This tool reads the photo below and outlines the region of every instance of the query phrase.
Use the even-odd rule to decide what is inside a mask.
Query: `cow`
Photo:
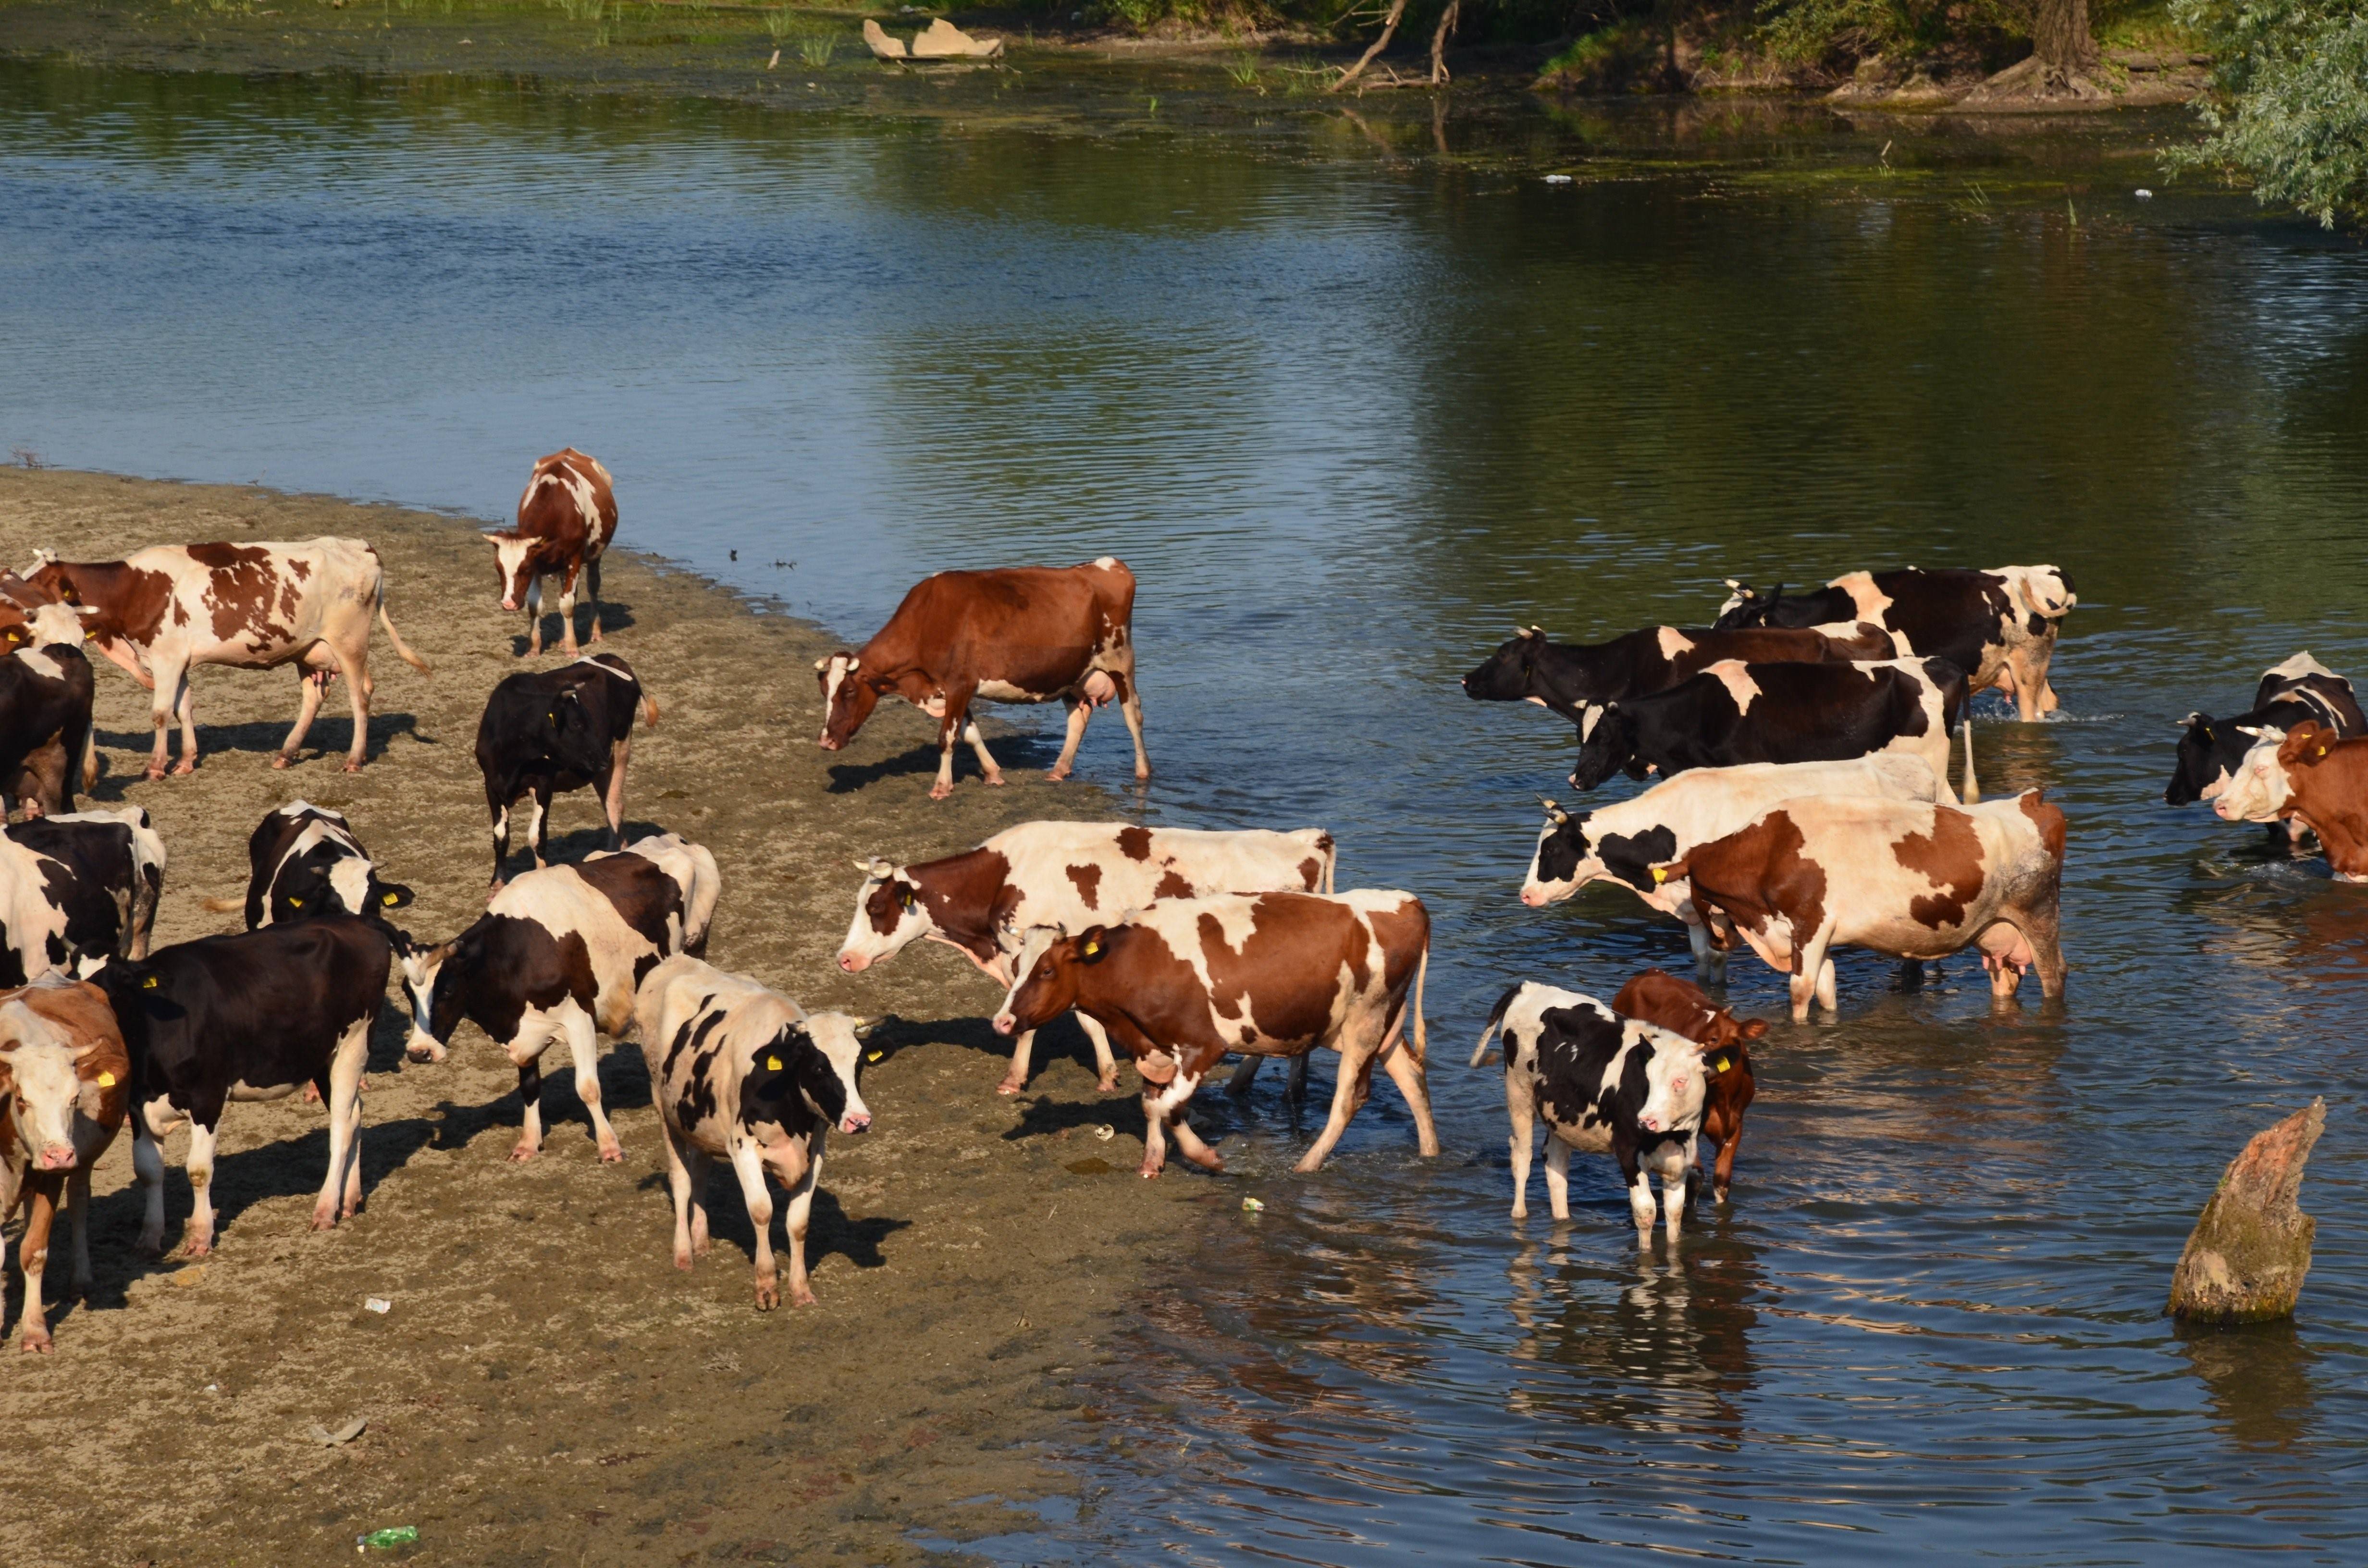
[[[1731,1012],[1716,1006],[1698,986],[1654,967],[1631,979],[1613,998],[1612,1008],[1619,1014],[1679,1034],[1702,1047],[1704,1096],[1700,1138],[1711,1147],[1713,1197],[1720,1206],[1727,1203],[1744,1116],[1757,1093],[1748,1046],[1764,1036],[1769,1026],[1764,1019],[1737,1020]]]
[[[529,618],[529,655],[542,653],[541,586],[544,576],[559,576],[564,652],[572,658],[580,652],[574,620],[578,580],[587,585],[591,603],[590,641],[603,641],[599,612],[601,557],[616,533],[618,516],[609,473],[598,460],[570,447],[538,460],[519,500],[515,528],[481,534],[495,548],[503,611],[516,612],[523,605]]]
[[[480,718],[475,752],[491,818],[495,890],[502,887],[510,845],[510,807],[530,795],[534,814],[527,835],[537,869],[543,868],[549,811],[553,794],[598,785],[609,829],[607,848],[620,848],[625,783],[636,710],[650,727],[658,723],[659,709],[624,659],[611,653],[580,658],[552,670],[511,675],[495,687]]]
[[[1733,578],[1725,581],[1730,593],[1715,623],[1718,627],[1809,626],[1847,619],[1873,622],[1892,633],[1902,656],[1942,657],[1967,672],[1974,693],[1996,686],[2014,698],[2021,722],[2030,722],[2060,706],[2048,676],[2062,621],[2078,602],[2069,574],[2052,565],[2002,567],[1991,571],[1906,569],[1878,573],[1856,572],[1833,580],[1825,588],[1804,595],[1762,594]]]
[[[367,541],[326,536],[300,543],[211,543],[151,547],[116,562],[70,563],[43,550],[26,579],[49,598],[90,610],[88,628],[103,652],[153,692],[154,748],[145,774],[152,780],[166,776],[168,728],[177,714],[183,749],[174,774],[193,773],[199,757],[191,671],[200,664],[259,669],[297,663],[302,677],[300,714],[272,764],[287,768],[313,721],[330,676],[343,675],[348,685],[355,726],[344,770],[356,773],[363,766],[373,684],[368,669],[369,623],[373,611],[398,655],[425,675],[430,667],[406,646],[386,614],[383,567]]]
[[[1406,892],[1360,890],[1336,895],[1287,892],[1166,900],[1071,935],[1053,926],[1030,928],[1012,968],[1017,979],[992,1025],[1002,1035],[1034,1028],[1072,1008],[1093,1017],[1135,1059],[1146,1122],[1143,1177],[1156,1177],[1164,1165],[1167,1131],[1187,1160],[1212,1171],[1224,1163],[1191,1130],[1182,1112],[1195,1090],[1225,1053],[1291,1057],[1328,1046],[1342,1057],[1327,1126],[1294,1167],[1304,1174],[1319,1169],[1370,1092],[1372,1067],[1378,1060],[1402,1091],[1416,1120],[1420,1153],[1432,1157],[1439,1147],[1427,1092],[1422,993],[1429,956],[1429,915],[1420,900]]]
[[[721,887],[714,858],[707,848],[668,834],[642,838],[620,853],[597,852],[583,862],[529,871],[500,890],[482,916],[457,937],[432,948],[414,947],[402,957],[403,983],[413,1017],[406,1052],[414,1062],[440,1062],[460,1021],[474,1021],[517,1067],[524,1109],[520,1134],[508,1157],[526,1162],[540,1153],[543,1136],[541,1059],[552,1043],[564,1040],[573,1060],[577,1092],[592,1124],[601,1162],[617,1163],[624,1153],[605,1114],[598,1075],[598,1031],[620,1038],[632,1022],[636,985],[663,960],[679,954],[702,955]]]
[[[1712,942],[1684,879],[1656,881],[1652,867],[1680,858],[1694,846],[1744,826],[1781,801],[1803,795],[1855,796],[1931,801],[1940,789],[1930,767],[1919,757],[1897,753],[1877,753],[1838,762],[1750,764],[1688,770],[1621,802],[1574,813],[1543,799],[1545,817],[1519,897],[1532,909],[1565,900],[1596,880],[1614,881],[1684,924],[1698,968],[1713,976],[1724,974],[1725,956]]]
[[[1217,892],[1332,892],[1337,856],[1334,838],[1323,829],[1212,831],[1150,827],[1115,823],[1035,822],[1006,829],[969,852],[902,867],[879,857],[855,863],[866,876],[837,964],[850,975],[889,960],[917,937],[953,947],[1007,991],[1017,977],[1010,965],[1026,928],[1042,924],[1078,929],[1157,900]],[[1078,1020],[1095,1051],[1100,1089],[1117,1088],[1117,1072],[1106,1034],[1087,1015]],[[1029,1078],[1033,1030],[1019,1035],[998,1095],[1021,1093]],[[1294,1061],[1294,1075],[1304,1074],[1304,1056]]]
[[[2289,732],[2264,729],[2228,785],[2214,802],[2214,812],[2226,821],[2299,820],[2317,835],[2336,881],[2368,881],[2368,738],[2344,738],[2332,727],[2306,720]]]
[[[2181,732],[2173,775],[2164,792],[2165,802],[2174,806],[2215,800],[2225,790],[2262,729],[2290,730],[2305,722],[2317,722],[2346,740],[2368,734],[2368,716],[2363,716],[2349,680],[2330,671],[2305,651],[2264,672],[2249,711],[2218,720],[2197,710],[2177,724]],[[2297,841],[2305,829],[2297,817],[2271,823],[2271,832]]]
[[[93,710],[96,676],[82,647],[85,635],[84,620],[71,606],[42,604],[28,614],[10,599],[0,596],[7,618],[0,627],[0,819],[13,814],[20,801],[30,817],[73,811],[77,771],[83,793],[97,784],[97,756]],[[29,591],[14,574],[0,574],[9,583]]]
[[[165,1226],[162,1140],[185,1119],[188,1124],[188,1174],[195,1202],[181,1249],[190,1258],[211,1252],[216,1233],[210,1185],[221,1118],[227,1102],[279,1099],[309,1083],[329,1113],[328,1167],[312,1215],[312,1229],[325,1230],[359,1212],[362,1199],[360,1153],[361,1082],[370,1032],[384,997],[394,946],[394,934],[381,921],[333,915],[228,935],[211,936],[159,949],[145,960],[108,959],[84,970],[108,995],[131,1055],[134,1173],[146,1196],[140,1247],[152,1255],[162,1253]]]
[[[1835,973],[1828,949],[1837,943],[1861,946],[1905,959],[1937,959],[1977,944],[1997,1000],[2011,999],[2025,971],[2036,968],[2044,998],[2063,995],[2066,966],[2060,949],[2058,903],[2066,832],[2065,815],[2034,789],[2011,799],[1964,807],[1861,798],[1804,798],[1782,802],[1749,825],[1702,845],[1654,873],[1668,880],[1690,878],[1695,905],[1723,917],[1770,967],[1789,975],[1793,1018],[1805,1019],[1812,998],[1828,1011],[1835,1009]]]
[[[20,1342],[26,1353],[47,1353],[52,1348],[44,1300],[44,1279],[54,1219],[62,1205],[70,1216],[73,1245],[71,1290],[86,1292],[93,1281],[88,1243],[91,1171],[120,1130],[129,1107],[131,1066],[114,1015],[98,988],[53,973],[28,987],[0,994],[0,1221],[22,1206],[27,1217],[17,1256],[25,1285]]]
[[[705,1201],[711,1159],[726,1160],[739,1181],[755,1235],[756,1306],[770,1312],[781,1299],[771,1242],[773,1202],[765,1179],[768,1170],[788,1192],[785,1220],[790,1262],[789,1296],[793,1305],[814,1304],[803,1245],[828,1132],[860,1135],[872,1120],[858,1085],[865,1024],[841,1012],[807,1015],[797,1004],[746,976],[727,973],[686,955],[659,963],[643,979],[635,996],[636,1026],[661,1119],[675,1217],[673,1259],[685,1271],[710,1245]]]
[[[202,905],[215,914],[241,910],[247,930],[321,914],[383,916],[412,904],[413,890],[403,884],[385,881],[342,812],[299,800],[267,813],[249,837],[250,880],[244,902],[207,899]]]
[[[1535,1122],[1546,1127],[1546,1182],[1553,1218],[1568,1220],[1567,1164],[1570,1151],[1611,1154],[1621,1169],[1640,1244],[1649,1249],[1656,1214],[1650,1177],[1656,1173],[1662,1181],[1661,1214],[1670,1245],[1678,1244],[1705,1096],[1704,1048],[1676,1032],[1629,1017],[1584,994],[1526,981],[1508,988],[1493,1006],[1469,1064],[1476,1068],[1485,1061],[1491,1038],[1501,1030],[1514,1196],[1510,1217],[1524,1218]]]
[[[62,814],[7,826],[0,854],[0,915],[6,924],[6,956],[0,956],[0,980],[13,964],[17,976],[4,983],[18,984],[50,968],[65,968],[75,955],[145,958],[167,865],[166,850],[145,809],[133,807]]]
[[[1942,799],[1956,801],[1947,777],[1951,729],[1965,721],[1965,798],[1979,799],[1973,768],[1967,681],[1963,669],[1940,659],[1916,658],[1856,664],[1718,665],[1666,691],[1608,705],[1579,750],[1569,782],[1582,790],[1591,789],[1620,769],[1640,778],[1652,770],[1668,777],[1693,767],[1836,760],[1890,751],[1918,756],[1930,768]]]
[[[1553,643],[1536,625],[1516,634],[1461,681],[1463,691],[1474,700],[1531,702],[1560,714],[1586,732],[1604,704],[1666,689],[1720,662],[1850,662],[1895,658],[1891,636],[1873,625],[1836,625],[1815,628],[1757,628],[1725,631],[1662,626],[1632,632],[1600,644],[1579,646]]]
[[[939,721],[940,764],[929,798],[945,799],[952,791],[954,743],[958,733],[973,747],[987,784],[1000,787],[1003,778],[969,711],[973,699],[1024,703],[1062,700],[1068,715],[1064,744],[1047,779],[1066,779],[1093,708],[1117,698],[1133,742],[1136,780],[1150,778],[1131,626],[1136,579],[1121,561],[1106,556],[1076,567],[940,572],[911,588],[886,625],[858,651],[834,653],[815,663],[825,717],[818,743],[825,751],[839,751],[859,731],[882,695],[896,695]]]

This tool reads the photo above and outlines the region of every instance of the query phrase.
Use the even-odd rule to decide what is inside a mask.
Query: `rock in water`
[[[2290,1316],[2309,1267],[2316,1221],[2299,1210],[2296,1200],[2305,1161],[2324,1128],[2324,1099],[2315,1098],[2312,1104],[2254,1137],[2227,1168],[2190,1237],[2174,1274],[2169,1309],[2173,1315],[2199,1322],[2230,1324],[2268,1321]]]

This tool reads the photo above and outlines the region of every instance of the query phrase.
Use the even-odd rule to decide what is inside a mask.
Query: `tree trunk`
[[[2087,0],[2038,0],[2033,33],[2034,53],[2041,64],[2041,91],[2061,91],[2069,85],[2073,78],[2087,75],[2097,64],[2098,53],[2090,29]]]
[[[1357,62],[1331,85],[1328,91],[1337,92],[1346,88],[1361,75],[1371,62],[1387,48],[1405,12],[1407,0],[1393,0],[1381,34]]]

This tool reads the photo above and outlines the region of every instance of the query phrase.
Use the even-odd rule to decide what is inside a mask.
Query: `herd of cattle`
[[[47,1349],[42,1281],[55,1214],[71,1217],[74,1286],[88,1284],[89,1172],[128,1120],[147,1251],[165,1244],[163,1136],[188,1124],[188,1256],[215,1243],[209,1179],[225,1105],[308,1091],[329,1115],[329,1153],[312,1222],[326,1229],[360,1206],[361,1072],[391,979],[408,1003],[410,1059],[438,1062],[465,1019],[509,1055],[525,1105],[514,1160],[541,1149],[541,1058],[564,1040],[601,1160],[621,1159],[597,1075],[599,1036],[638,1038],[662,1118],[678,1266],[706,1250],[709,1163],[729,1162],[753,1218],[758,1307],[780,1301],[768,1176],[785,1188],[791,1300],[812,1301],[802,1246],[827,1133],[864,1131],[862,1021],[798,1004],[703,959],[723,887],[712,854],[669,833],[622,842],[632,729],[659,713],[623,658],[576,653],[575,586],[587,583],[598,642],[598,562],[617,526],[608,472],[572,449],[538,462],[512,528],[493,535],[504,608],[538,616],[542,576],[559,576],[567,663],[498,682],[478,728],[495,872],[485,913],[450,941],[419,942],[390,918],[411,903],[339,813],[297,801],[256,826],[245,898],[205,903],[245,928],[149,950],[167,854],[145,810],[74,811],[95,781],[88,642],[154,690],[154,779],[177,719],[185,773],[197,759],[191,668],[298,666],[302,709],[274,766],[287,766],[334,676],[347,679],[357,722],[349,770],[364,761],[370,617],[423,672],[387,619],[379,558],[360,540],[175,546],[0,577],[0,786],[28,814],[0,835],[0,1217],[25,1208],[23,1344]],[[1520,898],[1538,908],[1606,880],[1684,924],[1702,974],[1715,978],[1737,938],[1790,979],[1793,1017],[1835,1006],[1834,946],[1860,945],[1912,963],[1975,948],[2002,1000],[2033,970],[2047,997],[2065,985],[2056,913],[2066,824],[2038,790],[1984,803],[1975,784],[1969,700],[1995,687],[2032,720],[2056,706],[2048,669],[2073,585],[2045,567],[1854,574],[1806,596],[1734,589],[1713,628],[1652,628],[1590,648],[1520,632],[1463,680],[1473,699],[1535,701],[1576,725],[1577,790],[1624,771],[1652,787],[1594,811],[1546,809]],[[992,1026],[1015,1042],[1001,1094],[1026,1086],[1035,1030],[1073,1012],[1111,1090],[1121,1048],[1142,1081],[1145,1177],[1160,1173],[1169,1140],[1194,1165],[1223,1168],[1185,1116],[1191,1096],[1228,1055],[1238,1092],[1268,1056],[1287,1059],[1296,1098],[1316,1048],[1340,1054],[1329,1119],[1297,1167],[1319,1168],[1383,1070],[1406,1099],[1423,1154],[1435,1154],[1423,1006],[1431,920],[1413,893],[1336,888],[1337,846],[1322,829],[1213,831],[1042,820],[928,862],[866,858],[838,967],[859,975],[922,938],[954,947],[1005,990]],[[1641,1238],[1678,1234],[1707,1142],[1715,1200],[1727,1200],[1762,1021],[1738,1021],[1689,982],[1652,970],[1603,1002],[1531,981],[1513,985],[1491,1012],[1473,1065],[1501,1031],[1518,1217],[1541,1119],[1553,1213],[1566,1217],[1568,1152],[1608,1153],[1621,1168]],[[1066,777],[1091,710],[1117,699],[1148,777],[1131,626],[1133,576],[1110,557],[1073,568],[944,573],[923,581],[869,643],[819,661],[824,748],[843,746],[883,696],[898,696],[939,721],[939,798],[951,791],[958,736],[998,785],[972,703],[1062,701],[1069,722],[1053,778]],[[2213,801],[2221,816],[2315,829],[2340,875],[2368,876],[2368,726],[2348,684],[2303,654],[2267,673],[2250,713],[2186,719],[2169,801]],[[609,846],[572,865],[546,864],[545,828],[555,793],[597,790]],[[531,869],[510,878],[510,812],[531,800]],[[1962,733],[1962,790],[1948,776]]]

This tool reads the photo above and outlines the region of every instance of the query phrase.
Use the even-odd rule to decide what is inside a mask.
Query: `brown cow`
[[[564,651],[572,657],[579,652],[574,616],[579,578],[587,585],[591,601],[590,641],[603,641],[599,617],[600,558],[616,533],[618,516],[609,472],[597,460],[570,447],[538,460],[518,506],[516,527],[482,535],[495,546],[504,611],[516,611],[523,604],[529,617],[529,656],[541,653],[541,578],[559,575]]]
[[[1747,1045],[1765,1035],[1768,1026],[1764,1020],[1737,1021],[1729,1011],[1715,1006],[1698,986],[1654,967],[1631,979],[1611,1002],[1617,1013],[1674,1031],[1704,1047],[1705,1096],[1701,1131],[1714,1154],[1713,1194],[1718,1204],[1726,1204],[1744,1116],[1757,1091]]]
[[[74,1247],[72,1289],[85,1291],[93,1281],[88,1245],[91,1170],[120,1131],[128,1111],[131,1066],[113,1012],[99,988],[53,972],[32,985],[0,994],[0,1220],[22,1203],[28,1211],[18,1256],[26,1284],[21,1341],[27,1353],[51,1350],[43,1298],[43,1280],[54,1218],[63,1194],[71,1217]]]
[[[1186,1159],[1213,1171],[1224,1164],[1193,1132],[1182,1113],[1193,1092],[1227,1052],[1293,1058],[1326,1045],[1341,1052],[1338,1084],[1327,1126],[1295,1167],[1303,1173],[1318,1170],[1369,1094],[1373,1064],[1380,1061],[1403,1093],[1416,1120],[1421,1154],[1439,1153],[1426,1086],[1422,984],[1428,963],[1430,917],[1421,901],[1406,892],[1361,890],[1336,895],[1281,892],[1165,900],[1071,936],[1052,926],[1030,928],[1013,968],[1017,980],[992,1026],[1004,1036],[1037,1028],[1072,1008],[1091,1017],[1132,1056],[1144,1082],[1145,1149],[1141,1176],[1160,1175],[1169,1130]],[[1411,989],[1411,1044],[1405,1029]]]
[[[273,763],[286,768],[314,719],[329,677],[342,674],[349,685],[355,727],[345,769],[359,772],[365,756],[372,683],[367,665],[370,614],[375,613],[398,654],[425,675],[430,667],[405,645],[386,615],[382,566],[374,550],[363,540],[324,537],[299,543],[212,543],[148,548],[118,562],[68,563],[43,550],[28,580],[49,598],[90,609],[90,632],[105,653],[153,691],[154,747],[146,777],[160,779],[166,772],[168,728],[177,712],[183,748],[175,774],[194,772],[198,752],[190,673],[198,664],[268,669],[295,661],[302,676],[300,715]]]
[[[2340,739],[2336,729],[2307,720],[2283,734],[2267,729],[2239,766],[2236,778],[2214,801],[2214,811],[2227,821],[2299,820],[2317,833],[2336,879],[2348,881],[2368,881],[2368,738]]]
[[[95,676],[82,648],[87,635],[84,616],[70,606],[48,603],[32,585],[11,572],[0,571],[0,819],[8,816],[21,801],[29,819],[73,811],[77,771],[83,793],[97,784],[97,755],[92,714]]]
[[[1067,778],[1091,710],[1117,697],[1133,740],[1136,779],[1150,778],[1130,625],[1136,581],[1121,562],[1106,556],[1081,566],[938,573],[913,586],[883,629],[859,651],[836,653],[815,664],[826,716],[818,744],[837,751],[860,729],[882,695],[895,694],[940,721],[940,766],[929,796],[945,799],[951,791],[956,733],[972,744],[990,786],[1005,782],[969,710],[973,700],[1037,703],[1059,699],[1068,710],[1065,744],[1047,778],[1055,782]]]

